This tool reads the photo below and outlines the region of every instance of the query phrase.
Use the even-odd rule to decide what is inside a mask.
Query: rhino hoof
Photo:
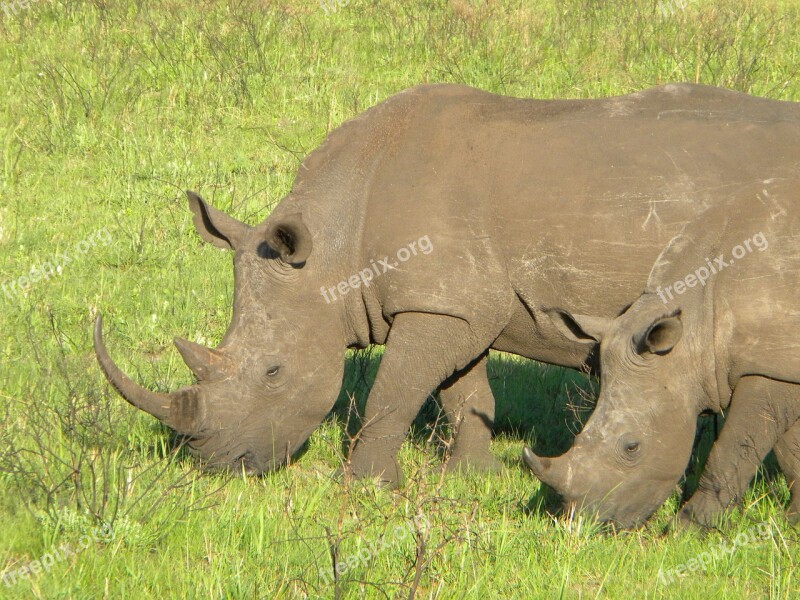
[[[679,533],[694,532],[704,534],[713,529],[696,518],[692,510],[685,507],[678,512],[677,516],[669,522],[665,529],[665,533]]]
[[[341,482],[346,482],[357,480],[375,479],[379,486],[394,490],[398,489],[402,486],[403,480],[402,470],[396,464],[391,468],[380,470],[372,464],[366,468],[362,468],[351,463],[336,470],[333,475],[333,478]]]
[[[466,472],[481,473],[498,473],[503,470],[504,464],[494,456],[487,452],[486,454],[475,455],[451,456],[445,466],[447,472],[452,473]]]

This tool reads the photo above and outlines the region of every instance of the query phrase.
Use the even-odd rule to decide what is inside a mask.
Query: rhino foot
[[[446,470],[451,473],[462,472],[493,473],[498,473],[504,468],[504,464],[487,450],[486,452],[465,454],[459,455],[454,454],[448,460],[445,466]]]
[[[346,468],[348,476],[354,479],[377,479],[379,485],[394,489],[401,487],[404,480],[402,469],[394,458],[381,460],[379,456],[369,460],[359,460],[356,456]]]
[[[677,518],[674,522],[674,528],[678,531],[699,531],[706,532],[715,528],[718,523],[721,513],[718,509],[707,509],[703,507],[698,503],[693,504],[690,500],[678,513]]]
[[[667,528],[671,532],[680,532],[697,531],[702,530],[702,526],[692,518],[691,512],[682,509],[670,523]]]
[[[667,535],[682,534],[690,532],[701,534],[702,537],[710,530],[692,519],[690,515],[680,511],[675,517],[668,522],[662,530],[662,534]]]

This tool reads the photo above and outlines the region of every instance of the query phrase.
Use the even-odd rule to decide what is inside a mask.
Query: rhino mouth
[[[236,399],[236,418],[228,417],[213,399],[220,395],[229,395],[230,390],[209,390],[208,386],[213,386],[229,377],[232,371],[232,359],[219,350],[206,348],[185,340],[176,339],[175,343],[187,365],[197,378],[197,383],[168,393],[152,391],[134,382],[112,361],[104,343],[102,329],[102,318],[99,314],[94,323],[93,339],[96,358],[107,380],[128,403],[160,420],[177,434],[175,442],[201,463],[202,469],[210,471],[225,471],[257,475],[277,470],[292,462],[292,458],[302,450],[313,430],[323,419],[329,407],[315,409],[314,418],[292,419],[294,415],[276,414],[260,401],[254,409],[240,398]]]
[[[112,361],[103,341],[102,328],[102,316],[98,315],[95,322],[93,336],[95,353],[104,375],[121,396],[132,405],[154,416],[179,434],[178,445],[187,448],[188,452],[202,462],[205,469],[213,471],[226,470],[256,474],[272,469],[275,461],[269,460],[266,465],[253,450],[232,444],[233,450],[224,450],[227,445],[219,432],[204,430],[205,405],[198,386],[191,386],[168,393],[154,392],[135,383]],[[211,368],[200,365],[201,347],[184,342],[176,343],[185,361],[196,374],[206,375]]]
[[[529,447],[523,449],[523,461],[530,471],[543,483],[549,487],[561,498],[562,514],[572,515],[578,513],[589,515],[600,523],[612,526],[616,529],[628,530],[640,527],[654,514],[667,498],[679,480],[682,472],[663,474],[659,470],[655,476],[653,471],[639,476],[639,485],[632,487],[630,483],[622,480],[610,480],[597,489],[576,486],[575,481],[581,479],[572,470],[568,453],[558,457],[538,457]]]
[[[255,476],[267,471],[269,471],[261,468],[255,464],[255,457],[251,451],[246,451],[234,460],[234,465],[238,466],[237,470],[244,473],[248,476]],[[268,470],[274,470],[273,468]]]
[[[279,461],[271,460],[265,462],[260,460],[255,452],[249,449],[244,450],[240,449],[229,452],[217,452],[206,447],[212,437],[188,436],[181,436],[180,444],[188,451],[190,455],[199,461],[202,470],[209,473],[218,473],[245,474],[249,476],[257,475],[276,470],[282,465]]]

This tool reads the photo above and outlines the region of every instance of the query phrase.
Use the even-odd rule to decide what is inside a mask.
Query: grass
[[[351,396],[362,402],[380,352],[352,355],[337,411],[313,436],[296,465],[257,480],[201,474],[181,451],[173,453],[169,431],[116,398],[101,377],[91,351],[90,328],[94,313],[104,312],[111,352],[141,383],[165,391],[191,381],[170,340],[176,335],[215,345],[228,325],[233,282],[229,255],[203,245],[194,234],[182,189],[197,189],[217,206],[252,224],[261,220],[290,188],[299,160],[341,122],[405,87],[428,81],[457,81],[504,94],[537,97],[591,97],[637,90],[666,81],[698,81],[779,99],[800,100],[800,10],[793,0],[723,1],[587,0],[328,1],[329,16],[315,1],[40,1],[0,18],[0,239],[0,284],[9,284],[49,261],[61,271],[20,291],[0,294],[0,578],[67,547],[47,569],[0,588],[1,598],[361,598],[790,597],[799,593],[797,535],[782,516],[789,492],[774,468],[765,468],[723,530],[706,535],[662,533],[678,506],[678,491],[643,530],[612,534],[581,518],[550,517],[548,499],[518,463],[523,442],[554,454],[567,448],[585,413],[588,382],[582,375],[497,354],[490,361],[491,382],[498,400],[498,434],[492,449],[508,466],[497,476],[442,477],[432,404],[426,408],[402,454],[408,482],[399,493],[378,489],[371,482],[343,486],[330,478],[340,463],[343,416]],[[668,584],[657,574],[678,568],[766,522],[767,540],[743,544]],[[110,243],[78,245],[106,230]],[[112,536],[83,543],[102,524]],[[702,451],[688,471],[689,488],[697,473]],[[334,578],[332,556],[343,566]]]

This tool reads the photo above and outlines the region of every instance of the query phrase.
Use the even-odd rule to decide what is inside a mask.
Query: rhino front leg
[[[466,468],[481,471],[498,472],[504,465],[490,453],[490,446],[495,410],[495,401],[487,378],[488,350],[477,360],[461,372],[456,373],[445,382],[440,389],[441,404],[455,433],[452,450],[447,465],[448,469]]]
[[[798,401],[798,385],[748,375],[737,383],[732,398],[731,407],[720,437],[713,446],[696,492],[680,511],[679,518],[684,523],[691,522],[706,526],[713,526],[723,511],[739,501],[766,455],[797,419]]]
[[[800,523],[800,422],[793,425],[779,440],[773,449],[780,467],[784,475],[791,494],[791,498],[787,513],[788,520],[795,524]]]
[[[384,354],[374,384],[367,400],[364,423],[350,461],[350,470],[355,477],[377,476],[391,485],[396,485],[403,479],[396,457],[411,423],[429,394],[455,372],[466,367],[487,349],[492,340],[477,340],[468,322],[455,317],[424,313],[401,313],[395,317],[387,341]]]

